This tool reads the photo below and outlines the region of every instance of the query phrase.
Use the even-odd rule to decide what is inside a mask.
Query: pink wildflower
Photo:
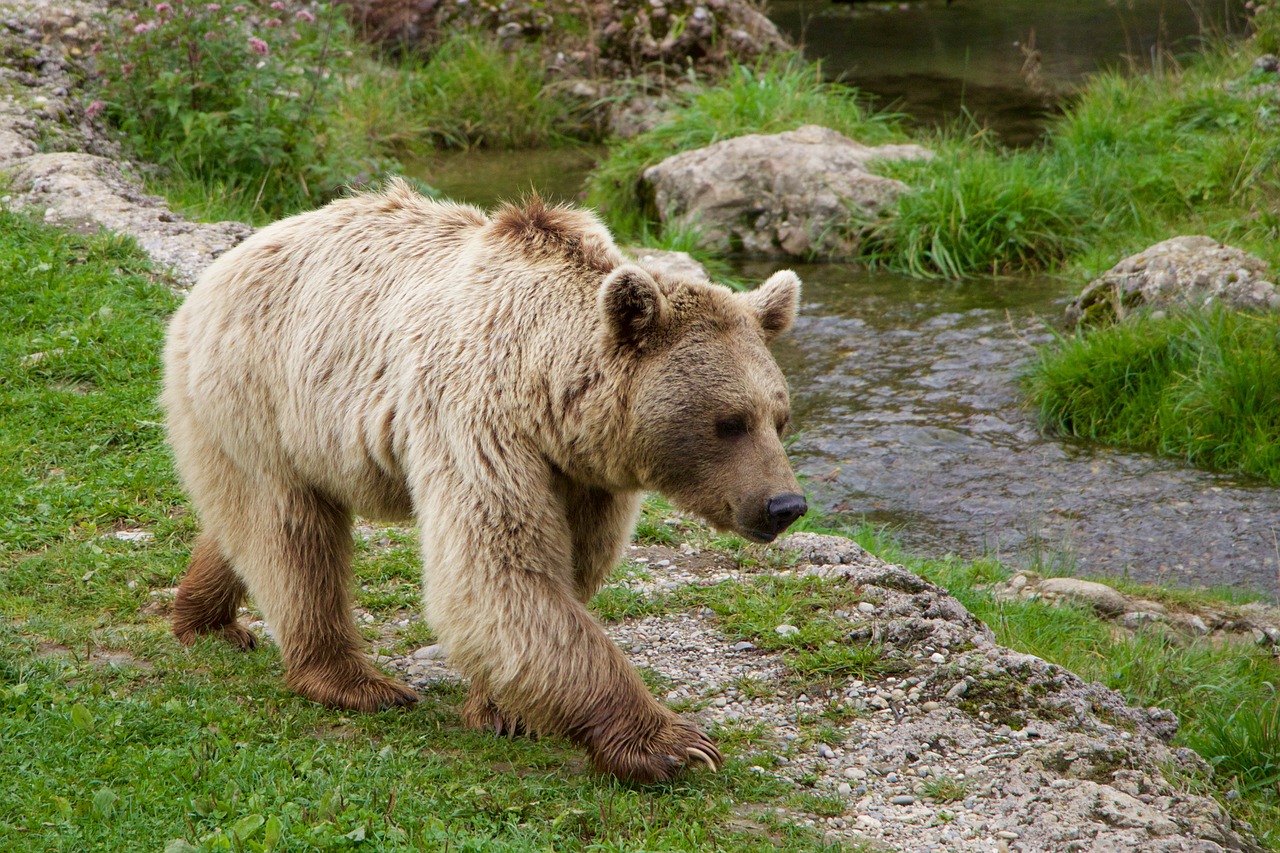
[[[172,11],[172,7],[170,3],[166,2],[162,2],[156,5],[156,12],[160,14],[164,14]]]
[[[271,3],[271,8],[278,11],[281,11],[285,9],[284,3],[279,0],[274,0],[276,1]]]
[[[251,36],[248,41],[249,46],[254,52],[264,56],[268,54],[269,48],[267,42],[255,36]]]
[[[86,108],[85,113],[86,117],[91,119],[97,116],[104,110],[106,105],[104,101],[100,100],[95,100]]]
[[[213,12],[217,12],[221,10],[221,5],[216,3],[208,3],[205,7],[207,11]]]
[[[233,11],[238,14],[242,14],[247,11],[247,7],[243,5],[238,5],[234,7]]]
[[[281,19],[277,18],[271,18],[263,21],[263,26],[269,28],[274,28],[280,26],[282,23]]]
[[[124,63],[121,67],[122,76],[129,76],[135,68],[137,66],[133,63]]]
[[[142,34],[156,29],[156,24],[149,22],[143,22],[135,26],[134,29],[135,34]]]
[[[316,19],[315,15],[309,11],[302,8],[295,13],[295,18],[308,23],[314,23]]]

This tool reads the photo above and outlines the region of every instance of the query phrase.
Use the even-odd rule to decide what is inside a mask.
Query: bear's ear
[[[739,296],[756,316],[765,335],[766,340],[770,342],[790,328],[794,321],[798,308],[801,283],[797,275],[788,269],[774,273],[764,284],[752,291]]]
[[[612,338],[619,342],[642,347],[647,338],[665,326],[669,312],[668,303],[652,276],[638,266],[625,263],[611,272],[604,280],[599,290],[598,303],[603,319]]]

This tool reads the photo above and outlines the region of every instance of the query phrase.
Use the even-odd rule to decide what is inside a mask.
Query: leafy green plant
[[[248,201],[249,208],[272,215],[319,203],[336,187],[378,164],[351,162],[328,135],[326,113],[334,84],[343,68],[346,33],[342,16],[331,4],[293,8],[278,0],[237,0],[225,2],[176,1],[132,5],[108,15],[106,44],[99,57],[101,97],[89,107],[120,129],[136,155]]]

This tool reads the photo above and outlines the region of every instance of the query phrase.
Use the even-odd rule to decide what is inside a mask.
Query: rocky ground
[[[896,674],[865,680],[846,680],[812,695],[799,691],[782,656],[722,634],[714,612],[696,609],[615,622],[608,630],[631,657],[665,685],[666,699],[707,723],[751,732],[764,751],[757,769],[817,795],[822,808],[787,815],[836,839],[903,851],[1210,851],[1255,849],[1247,828],[1233,823],[1214,800],[1190,792],[1187,779],[1206,768],[1195,754],[1169,745],[1177,723],[1165,710],[1127,708],[1120,696],[1037,658],[999,647],[988,630],[945,591],[878,559],[847,540],[801,533],[784,542],[793,557],[773,562],[786,568],[746,568],[727,555],[695,548],[634,547],[627,563],[636,570],[618,584],[647,596],[771,573],[815,575],[847,588],[858,603],[837,616],[848,621],[851,641],[875,642],[899,663]],[[23,0],[0,9],[0,171],[9,177],[0,203],[34,210],[48,221],[129,234],[185,282],[250,231],[239,223],[196,224],[175,215],[163,201],[142,191],[138,170],[121,162],[117,149],[86,114],[78,64],[92,38],[93,7],[80,3]],[[1123,626],[1156,623],[1195,633],[1242,631],[1261,643],[1280,637],[1271,613],[1175,616],[1157,604],[1020,575],[999,594],[1087,599]],[[380,625],[379,659],[419,688],[436,679],[456,679],[443,648],[428,645],[407,655],[393,654],[398,633],[419,618],[406,614]]]

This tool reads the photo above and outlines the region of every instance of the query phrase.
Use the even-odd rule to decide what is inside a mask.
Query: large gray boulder
[[[651,188],[657,212],[664,227],[692,227],[701,232],[701,246],[720,253],[764,257],[849,257],[856,254],[861,240],[860,223],[874,218],[907,189],[906,184],[871,173],[876,161],[930,158],[931,152],[915,144],[866,146],[825,127],[811,125],[780,134],[743,136],[672,156],[645,171],[642,179]]]
[[[1205,236],[1183,236],[1166,240],[1122,261],[1089,285],[1066,309],[1066,318],[1069,324],[1103,325],[1122,319],[1139,307],[1206,307],[1217,304],[1236,310],[1261,311],[1280,311],[1280,293],[1272,282],[1269,267],[1262,259]]]

